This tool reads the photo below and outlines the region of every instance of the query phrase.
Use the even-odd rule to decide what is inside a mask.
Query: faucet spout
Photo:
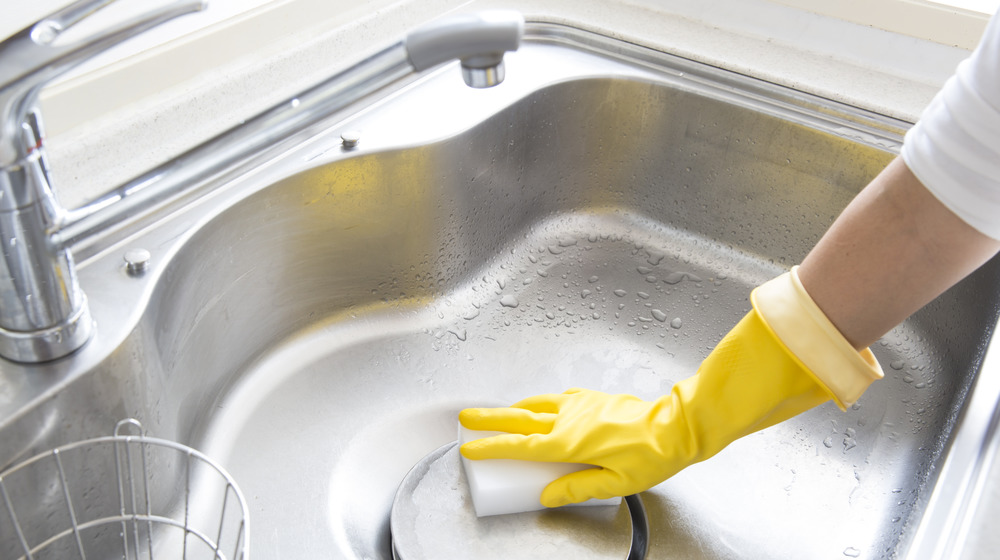
[[[456,58],[461,61],[463,79],[468,86],[478,88],[492,87],[502,82],[505,76],[504,59],[505,52],[517,50],[524,32],[525,20],[519,12],[504,10],[494,10],[468,14],[462,14],[431,23],[410,33],[405,42],[411,64],[418,72]]]

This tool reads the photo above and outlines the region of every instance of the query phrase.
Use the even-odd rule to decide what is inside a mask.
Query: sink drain
[[[601,506],[555,509],[476,518],[456,442],[452,442],[427,455],[411,469],[397,489],[389,520],[394,560],[419,560],[445,558],[476,558],[480,560],[517,558],[550,560],[554,558],[640,560],[645,558],[648,544],[648,529],[644,507],[638,495],[628,496],[620,507]]]

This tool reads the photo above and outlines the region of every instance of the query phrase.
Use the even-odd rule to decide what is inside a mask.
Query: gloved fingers
[[[550,433],[555,419],[555,414],[538,413],[520,408],[470,408],[460,411],[459,420],[462,426],[470,430],[485,431],[498,431],[526,435],[537,433]]]
[[[559,412],[560,405],[565,398],[564,394],[549,393],[536,395],[523,399],[511,405],[511,408],[523,409],[538,413],[545,413],[554,414]]]
[[[542,435],[503,434],[467,442],[460,447],[461,454],[468,459],[473,460],[496,459],[510,459],[532,461],[549,461],[553,460],[546,452],[543,446],[538,445],[539,439]]]
[[[605,499],[632,493],[622,488],[622,478],[613,471],[598,467],[594,467],[571,473],[559,478],[548,484],[541,494],[540,501],[545,507],[559,507],[569,504],[578,503],[591,499]]]
[[[522,408],[535,412],[552,413],[554,414],[559,412],[561,407],[569,400],[574,398],[574,395],[581,393],[597,394],[604,395],[598,391],[580,388],[572,388],[560,393],[551,393],[535,395],[521,400],[510,406],[513,408]]]

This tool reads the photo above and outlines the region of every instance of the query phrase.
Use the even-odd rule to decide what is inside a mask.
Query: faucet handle
[[[47,83],[87,60],[130,38],[176,17],[204,9],[206,0],[183,0],[156,7],[114,26],[68,45],[56,45],[55,41],[63,32],[115,0],[79,0],[25,28],[0,43],[0,115],[0,166],[11,164],[26,156],[31,147],[14,148],[12,142],[20,143],[20,125],[33,109],[38,91]]]

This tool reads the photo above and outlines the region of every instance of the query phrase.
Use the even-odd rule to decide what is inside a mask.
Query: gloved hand
[[[499,458],[540,461],[584,463],[597,467],[566,475],[550,483],[541,494],[541,504],[549,507],[632,494],[651,488],[692,464],[709,458],[736,439],[785,420],[831,399],[843,410],[852,404],[872,382],[884,375],[870,350],[855,351],[807,294],[793,270],[759,287],[751,294],[752,310],[732,329],[703,362],[695,375],[676,383],[669,394],[650,402],[630,395],[614,395],[583,389],[531,397],[506,408],[461,410],[460,422],[467,429],[509,432],[502,435],[471,441],[461,446],[461,453],[470,460]]]

